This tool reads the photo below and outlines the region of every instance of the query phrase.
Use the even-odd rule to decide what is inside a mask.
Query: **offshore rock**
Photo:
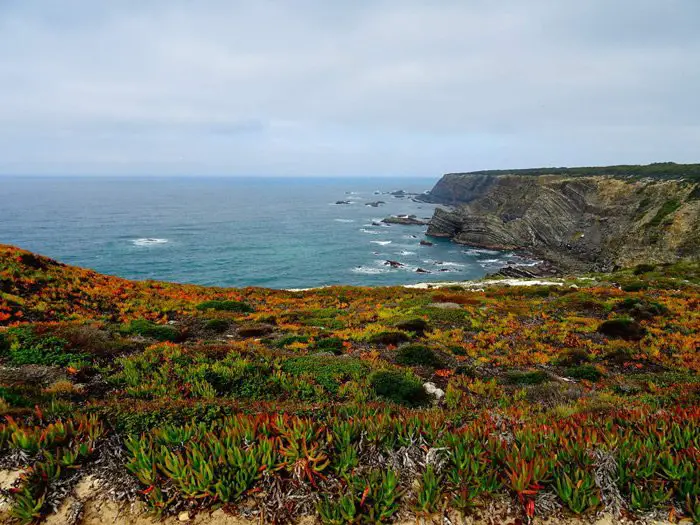
[[[427,225],[429,221],[426,221],[419,219],[414,215],[408,216],[392,216],[384,218],[381,222],[388,224],[411,225]]]

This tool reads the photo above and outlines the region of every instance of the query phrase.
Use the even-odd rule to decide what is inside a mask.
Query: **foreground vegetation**
[[[484,290],[333,287],[303,292],[256,289],[229,289],[124,280],[64,265],[10,246],[0,246],[0,453],[0,468],[21,469],[23,474],[9,491],[11,519],[28,524],[49,514],[84,474],[93,476],[113,498],[142,501],[155,516],[219,507],[268,522],[289,522],[302,515],[315,515],[323,523],[383,523],[408,518],[493,512],[494,505],[526,521],[543,516],[591,516],[603,510],[629,519],[657,515],[700,523],[700,442],[699,265],[651,266],[564,282],[561,286],[495,287]]]

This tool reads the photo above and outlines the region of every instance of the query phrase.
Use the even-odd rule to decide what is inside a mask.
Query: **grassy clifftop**
[[[99,516],[95,501],[109,494],[126,502],[139,502],[154,515],[201,515],[215,508],[271,523],[312,516],[324,523],[376,523],[455,515],[492,516],[495,509],[510,518],[591,516],[600,511],[638,517],[674,510],[700,522],[700,392],[698,338],[700,323],[700,265],[647,266],[607,275],[568,279],[555,286],[500,286],[482,290],[333,287],[302,292],[250,288],[232,289],[125,280],[62,264],[14,247],[0,245],[0,420],[0,469],[22,474],[6,494],[5,518],[27,523],[50,514],[61,523],[81,522],[68,511],[77,505]],[[100,488],[88,501],[75,491],[88,478]]]
[[[621,165],[590,167],[550,167],[519,169],[485,170],[467,172],[451,173],[447,175],[522,175],[529,176],[550,175],[573,176],[610,176],[622,178],[648,178],[668,180],[673,179],[682,179],[700,181],[700,164],[679,164],[672,162],[662,162],[646,165]]]

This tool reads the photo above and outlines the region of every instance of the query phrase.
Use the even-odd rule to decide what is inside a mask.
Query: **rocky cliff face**
[[[631,179],[600,175],[588,176],[495,174],[446,174],[426,197],[428,201],[451,205],[451,210],[437,208],[429,224],[428,235],[450,238],[459,243],[494,249],[523,249],[536,256],[553,262],[562,269],[607,271],[617,266],[625,267],[647,262],[658,263],[700,258],[700,182],[688,180]]]

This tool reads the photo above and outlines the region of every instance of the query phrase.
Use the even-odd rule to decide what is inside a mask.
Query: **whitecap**
[[[400,255],[405,255],[403,256],[410,255],[414,255],[417,253],[412,251],[407,250],[403,250],[397,253]]]
[[[364,266],[359,266],[350,270],[354,273],[367,274],[378,274],[385,273],[389,270],[383,268],[379,268]]]
[[[345,219],[338,218],[334,219],[335,222],[346,223],[351,223],[356,222],[352,219]]]
[[[381,245],[386,245],[391,244],[392,241],[370,241],[370,243]]]
[[[365,229],[367,228],[361,228],[360,231],[364,233],[376,235],[380,233],[381,232]]]
[[[499,251],[484,249],[467,249],[469,250],[464,250],[464,253],[471,255],[495,255],[500,253]]]
[[[140,238],[138,239],[134,239],[131,241],[133,245],[142,247],[158,245],[168,243],[168,239],[158,238]]]
[[[454,262],[436,262],[435,264],[439,266],[454,267],[465,267],[465,264]]]
[[[502,261],[501,259],[485,259],[478,262],[488,264],[500,263],[504,263],[506,261]]]

